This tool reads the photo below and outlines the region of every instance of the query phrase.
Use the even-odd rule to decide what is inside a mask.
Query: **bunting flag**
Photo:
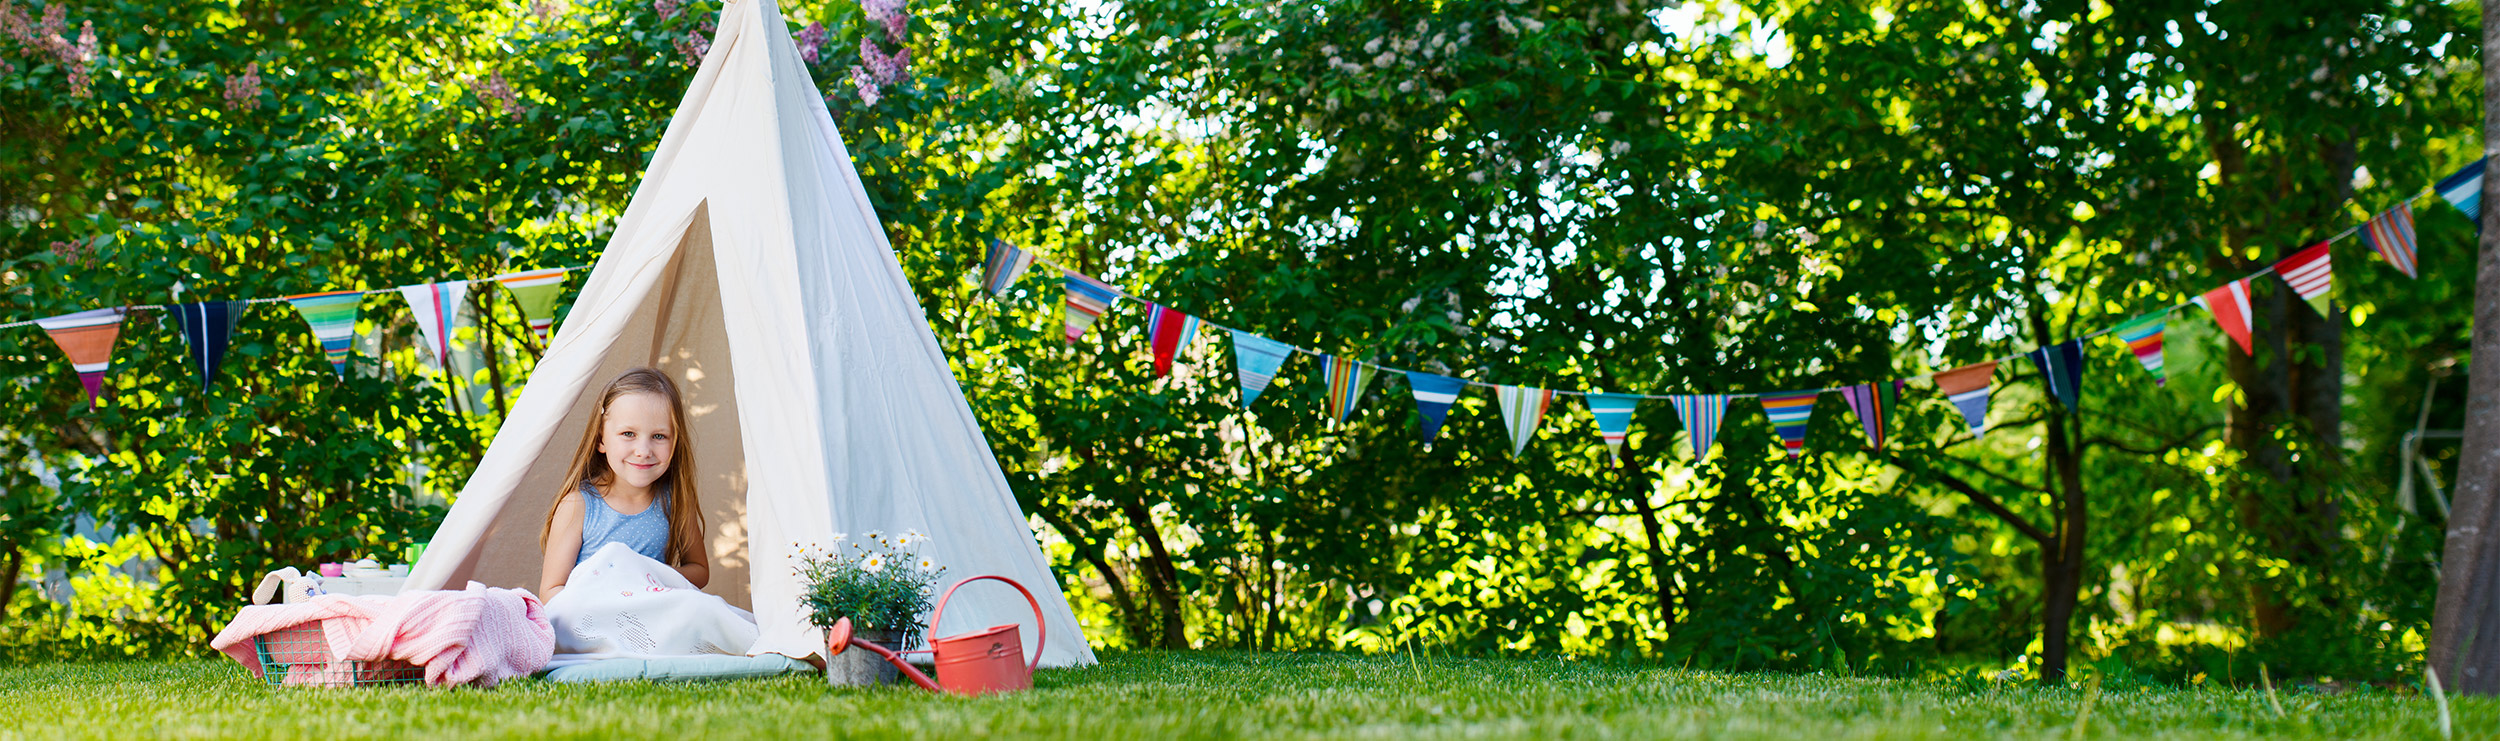
[[[1118,302],[1122,294],[1116,289],[1096,279],[1071,270],[1065,272],[1063,282],[1067,295],[1064,313],[1065,339],[1072,346],[1099,318]]]
[[[1465,387],[1465,382],[1460,379],[1414,371],[1405,371],[1420,414],[1422,439],[1428,445],[1434,441],[1444,422],[1448,411]]]
[[[2489,158],[2486,157],[2471,164],[2438,182],[2433,188],[2437,193],[2463,213],[2479,227],[2479,204],[2484,176]]]
[[[1993,373],[1997,365],[1994,360],[1939,372],[1933,376],[1936,384],[1963,415],[1972,433],[1977,435],[1986,429],[1986,416]]]
[[[244,301],[225,301],[176,304],[168,308],[176,315],[191,358],[197,368],[204,388],[212,388],[220,373],[222,358],[229,346],[232,333],[246,305]]]
[[[2328,316],[2327,298],[2332,286],[2330,242],[2320,242],[2274,263],[2275,272],[2291,286],[2295,293],[2322,316]]]
[[[1813,407],[1821,391],[1809,391],[1767,393],[1759,396],[1759,400],[1773,424],[1789,458],[1794,459],[1802,453],[1805,438]]]
[[[1500,407],[1513,444],[1513,457],[1519,456],[1533,437],[1555,394],[1552,390],[1520,386],[1495,386],[1497,402]]]
[[[71,363],[93,406],[103,393],[103,376],[110,366],[112,351],[124,319],[124,311],[119,308],[105,308],[38,319],[36,323],[60,347]]]
[[[399,291],[410,306],[437,366],[450,373],[451,339],[456,317],[462,308],[470,283],[462,281],[454,281],[398,287]]]
[[[2026,353],[2043,375],[2050,394],[2070,411],[2079,411],[2079,384],[2084,363],[2080,338],[2046,347],[2038,348]]]
[[[1341,422],[1349,417],[1359,402],[1362,394],[1376,371],[1374,367],[1364,363],[1333,356],[1323,356],[1323,373],[1327,380],[1327,395],[1325,399],[1329,415],[1333,420]]]
[[[543,346],[548,341],[554,323],[556,303],[562,292],[563,284],[568,272],[567,267],[516,272],[491,277],[512,293],[532,333]]]
[[[1037,260],[1038,254],[1018,247],[992,237],[984,263],[982,285],[995,297],[1003,298],[1017,280]]]
[[[1594,416],[1601,436],[1618,463],[1622,460],[1622,449],[1628,435],[1628,427],[1640,396],[1621,394],[1593,393],[1586,395],[1585,399]]]
[[[1234,353],[1244,409],[1248,409],[1272,381],[1284,361],[1292,355],[1293,349],[1290,345],[1240,330],[1232,330]]]
[[[2206,308],[2221,327],[2243,350],[2245,354],[2253,355],[2253,344],[2250,320],[2249,279],[2241,279],[2212,290],[2195,299],[2195,303]]]
[[[1669,400],[1676,412],[1678,419],[1687,431],[1697,462],[1705,458],[1724,417],[1729,395],[1722,394],[1670,395]]]
[[[2379,215],[2364,225],[2360,233],[2365,241],[2391,265],[2410,278],[2418,278],[2416,271],[2416,244],[2411,200]]]
[[[287,299],[308,323],[339,378],[343,379],[352,351],[359,305],[364,295],[363,291],[338,291],[290,296]]]
[[[1198,318],[1158,304],[1150,304],[1148,332],[1156,377],[1169,376],[1173,358],[1190,345],[1198,334],[1201,322]]]
[[[1873,449],[1879,452],[1884,449],[1888,419],[1897,407],[1902,381],[1859,384],[1842,388],[1840,392],[1852,411],[1859,419]]]
[[[2125,343],[2132,354],[2155,379],[2158,386],[2166,386],[2166,373],[2164,365],[2163,338],[2165,327],[2165,318],[2163,314],[2157,313],[2138,318],[2114,328],[2113,332]]]

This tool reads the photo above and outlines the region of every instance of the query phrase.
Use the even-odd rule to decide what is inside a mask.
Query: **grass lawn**
[[[2413,693],[2371,689],[2335,695],[2293,690],[2279,695],[2279,717],[2262,691],[2144,688],[2100,692],[1771,673],[1728,674],[1612,663],[1514,659],[1424,659],[1349,655],[1131,652],[1106,654],[1098,667],[1043,672],[1034,692],[984,699],[945,697],[905,688],[831,690],[812,678],[706,684],[557,685],[525,679],[492,690],[401,688],[342,690],[268,688],[226,660],[43,665],[0,669],[0,737],[217,737],[286,738],[542,736],[607,738],[794,737],[959,738],[994,735],[1073,738],[1478,737],[1937,738],[2069,736],[2087,704],[2086,735],[2114,737],[2211,737],[2440,738],[2433,700]],[[2500,730],[2500,701],[2452,699],[2458,738],[2490,738]]]

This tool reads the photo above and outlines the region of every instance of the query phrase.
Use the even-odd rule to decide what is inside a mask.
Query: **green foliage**
[[[1293,359],[1254,409],[1241,409],[1221,337],[1200,340],[1169,379],[1152,375],[1133,311],[1117,310],[1074,347],[1060,340],[1057,277],[1040,270],[1001,302],[972,285],[986,238],[1005,238],[1178,310],[1345,357],[1499,383],[1632,392],[1775,392],[1918,375],[2072,338],[2176,303],[2391,205],[2479,152],[2472,9],[2417,2],[2119,3],[1404,1],[919,4],[898,24],[844,0],[783,4],[795,36],[821,23],[814,74],[926,315],[1095,644],[1651,657],[1701,667],[1900,673],[1964,657],[2024,676],[2038,667],[2051,597],[2071,594],[2078,666],[2115,659],[2147,679],[2247,683],[2258,660],[2290,676],[2405,677],[2426,629],[2441,515],[2393,507],[2398,442],[2467,341],[2472,229],[2437,206],[2422,208],[2422,280],[2402,279],[2350,241],[2338,247],[2337,315],[2316,317],[2262,280],[2259,355],[2240,358],[2195,310],[2171,315],[2168,386],[2154,386],[2115,343],[2092,341],[2081,409],[2059,407],[2022,360],[2001,367],[1989,433],[1974,437],[1929,389],[1914,385],[1879,451],[1835,397],[1818,403],[1806,456],[1787,460],[1750,401],[1732,407],[1718,447],[1697,461],[1666,404],[1639,407],[1622,460],[1609,459],[1575,398],[1561,398],[1521,455],[1481,391],[1462,398],[1436,444],[1421,445],[1400,378],[1379,378],[1345,423],[1326,422],[1312,360]],[[0,41],[0,317],[32,317],[96,306],[366,288],[593,261],[685,86],[717,3],[587,0],[566,4],[61,4],[69,33],[94,20],[92,58]],[[373,297],[364,316],[381,350],[335,380],[295,317],[274,306],[248,313],[219,387],[201,389],[170,330],[143,313],[125,331],[106,404],[89,411],[58,352],[33,330],[1,332],[1,457],[42,463],[0,472],[0,546],[33,569],[159,581],[149,608],[97,605],[74,619],[203,637],[261,569],[392,550],[431,531],[535,357],[508,302],[480,290],[487,368],[456,380],[423,369],[397,299]],[[2427,401],[2431,428],[2455,427],[2465,390],[2454,376]],[[2069,533],[2080,544],[2069,588],[2051,589],[2043,563]],[[18,596],[11,630],[43,610]]]
[[[947,570],[917,553],[927,538],[914,531],[890,538],[874,530],[855,542],[840,533],[824,552],[801,551],[798,572],[805,589],[800,602],[808,609],[812,625],[829,627],[841,618],[850,618],[858,631],[892,630],[901,635],[897,648],[914,645],[925,629],[924,616],[930,609],[936,583]]]

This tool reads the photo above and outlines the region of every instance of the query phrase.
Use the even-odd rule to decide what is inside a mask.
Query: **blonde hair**
[[[611,381],[599,398],[597,409],[583,435],[565,479],[568,495],[584,482],[603,487],[614,481],[614,473],[599,446],[610,406],[617,398],[630,394],[657,394],[667,401],[671,416],[671,431],[674,437],[670,466],[655,483],[655,489],[671,493],[668,508],[664,513],[670,529],[663,560],[673,566],[684,565],[687,555],[702,553],[705,525],[696,486],[690,435],[681,398],[674,383],[660,370],[644,367],[627,370]],[[540,548],[544,550],[563,496],[559,495],[552,503],[540,538]]]

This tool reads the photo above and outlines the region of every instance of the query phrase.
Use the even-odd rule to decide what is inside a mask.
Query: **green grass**
[[[1616,663],[1518,659],[1427,659],[1319,654],[1183,653],[1108,653],[1098,667],[1043,672],[1034,691],[992,699],[944,697],[906,688],[829,689],[813,678],[703,684],[562,686],[523,679],[495,689],[276,689],[260,685],[227,660],[43,665],[0,669],[0,737],[207,737],[304,738],[539,736],[568,737],[1049,737],[1086,739],[1336,737],[1519,737],[1884,738],[2067,737],[2089,699],[2087,735],[2128,738],[2270,736],[2345,738],[2438,738],[2436,709],[2429,697],[2377,688],[2341,694],[2284,691],[2278,718],[2262,691],[2150,688],[2090,692],[2085,690],[1768,673],[1729,674]],[[2453,699],[2457,738],[2489,738],[2500,729],[2500,701]]]

